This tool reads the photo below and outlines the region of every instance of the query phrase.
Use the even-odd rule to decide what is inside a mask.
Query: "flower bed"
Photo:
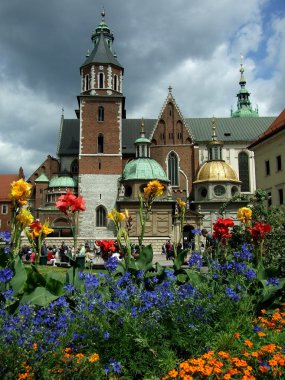
[[[16,203],[14,235],[2,234],[3,246],[0,253],[0,353],[1,357],[0,376],[4,379],[129,379],[248,379],[285,378],[284,344],[285,340],[284,281],[281,268],[277,266],[282,249],[269,257],[271,233],[275,240],[277,233],[273,223],[253,217],[258,207],[239,209],[240,225],[236,227],[230,219],[219,218],[213,227],[216,239],[210,255],[203,255],[198,251],[192,253],[186,266],[185,261],[188,250],[176,252],[178,242],[174,243],[174,254],[173,267],[165,268],[153,262],[152,246],[143,246],[144,215],[141,211],[142,230],[139,253],[135,258],[131,256],[128,230],[132,224],[127,212],[121,213],[114,210],[108,215],[117,228],[117,240],[122,257],[120,261],[111,255],[115,248],[113,242],[102,242],[106,257],[105,272],[94,273],[80,270],[74,260],[70,259],[71,268],[67,270],[65,280],[52,270],[42,274],[37,265],[25,266],[17,255],[19,225],[16,218],[21,212],[21,205]],[[149,209],[161,190],[156,182],[147,187],[144,198],[140,196],[141,208]],[[181,212],[181,224],[184,217],[185,203],[179,200],[178,205]],[[206,260],[208,270],[201,272],[201,263]],[[19,190],[18,201],[25,202],[25,196]],[[47,230],[41,225],[40,234]],[[20,188],[28,189],[22,183]]]

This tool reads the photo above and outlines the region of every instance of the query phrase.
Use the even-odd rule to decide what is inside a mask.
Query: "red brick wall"
[[[179,156],[179,169],[184,172],[188,179],[188,190],[190,195],[192,189],[192,185],[198,166],[198,153],[194,148],[192,140],[187,128],[185,127],[178,111],[173,103],[169,101],[162,113],[161,118],[154,133],[151,148],[151,157],[158,161],[167,174],[167,159],[169,152],[173,151]],[[186,181],[185,176],[181,173],[179,173],[179,187],[173,187],[173,193],[174,197],[181,197],[186,196]]]
[[[81,154],[98,154],[98,156],[81,156],[79,162],[79,170],[80,174],[121,174],[122,170],[122,161],[121,156],[103,156],[109,154],[114,154],[119,155],[121,151],[121,138],[120,140],[121,126],[120,122],[121,114],[121,99],[118,99],[111,97],[107,99],[100,97],[93,97],[91,98],[84,98],[83,102],[81,130],[82,138],[80,143],[81,149]],[[103,154],[98,153],[98,138],[99,134],[102,134],[104,139],[104,144]],[[98,107],[100,106],[104,107],[104,121],[98,121]]]

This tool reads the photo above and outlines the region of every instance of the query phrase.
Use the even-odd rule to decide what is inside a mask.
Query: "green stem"
[[[139,239],[139,246],[140,252],[142,249],[142,245],[145,232],[145,219],[143,211],[143,200],[141,195],[139,195],[140,206],[139,211],[140,219],[141,229],[141,233]]]

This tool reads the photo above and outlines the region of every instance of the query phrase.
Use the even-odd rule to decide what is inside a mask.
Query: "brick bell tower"
[[[108,227],[107,213],[115,207],[118,190],[118,180],[122,173],[122,120],[125,116],[125,99],[122,93],[123,68],[119,62],[113,49],[114,36],[105,22],[105,12],[101,11],[102,20],[93,33],[91,38],[93,45],[92,51],[87,53],[85,61],[80,69],[81,77],[81,93],[78,97],[79,106],[80,130],[79,159],[79,193],[86,201],[86,211],[81,216],[79,232],[81,238],[91,239],[112,238],[114,231]]]

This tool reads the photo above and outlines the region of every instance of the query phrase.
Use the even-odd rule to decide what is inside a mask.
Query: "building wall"
[[[86,202],[86,210],[81,213],[79,235],[81,236],[88,237],[88,239],[101,239],[114,238],[114,227],[112,223],[108,223],[107,227],[96,227],[96,210],[98,206],[103,206],[109,212],[116,207],[116,203],[118,192],[118,185],[119,175],[103,175],[85,174],[79,176],[79,192]]]
[[[12,204],[10,200],[6,199],[7,200],[0,200],[0,231],[4,232],[5,231],[10,231],[10,221],[12,216],[11,207],[12,209]]]
[[[283,199],[285,198],[285,149],[284,151],[285,143],[285,131],[283,130],[274,136],[268,139],[254,147],[255,156],[256,178],[257,187],[266,190],[271,197],[272,205],[276,206],[280,205],[280,192],[283,192]],[[278,170],[277,165],[277,158],[279,155],[281,158],[281,170]],[[269,174],[266,170],[266,165],[269,165]],[[285,203],[284,199],[283,204]]]

